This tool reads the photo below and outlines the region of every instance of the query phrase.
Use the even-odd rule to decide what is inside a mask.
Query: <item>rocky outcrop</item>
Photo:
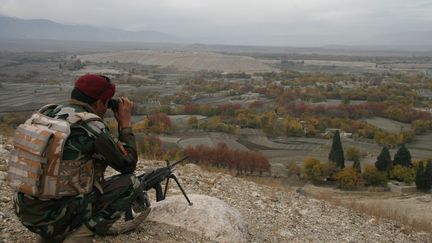
[[[183,195],[172,196],[163,201],[153,203],[151,212],[147,219],[149,222],[163,223],[181,228],[187,231],[191,231],[198,234],[202,234],[210,240],[217,242],[245,242],[247,230],[246,224],[238,210],[231,207],[221,200],[210,196],[193,194],[188,196],[194,205],[189,206]]]

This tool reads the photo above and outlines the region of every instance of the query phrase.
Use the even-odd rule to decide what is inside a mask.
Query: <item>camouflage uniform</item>
[[[104,235],[112,223],[116,221],[136,197],[139,190],[139,181],[133,174],[136,167],[137,158],[135,138],[130,127],[120,130],[118,139],[112,137],[106,125],[100,122],[92,121],[86,124],[81,124],[71,127],[71,134],[65,144],[63,156],[63,160],[72,160],[93,159],[95,171],[93,190],[89,193],[55,199],[43,200],[18,192],[15,197],[14,204],[15,212],[22,223],[31,231],[40,235],[46,239],[60,239],[65,237],[68,233],[84,224],[94,232],[100,235]],[[68,106],[60,106],[48,111],[44,114],[53,118],[63,107],[71,107],[77,112],[95,112],[93,108],[87,104],[72,99]],[[104,180],[103,174],[107,166],[111,167],[122,173]]]

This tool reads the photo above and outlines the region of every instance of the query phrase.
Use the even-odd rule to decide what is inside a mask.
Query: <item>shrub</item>
[[[335,178],[338,182],[341,189],[344,189],[349,190],[354,189],[360,185],[361,183],[361,174],[353,168],[351,167],[347,167],[340,171],[335,175]]]
[[[380,172],[375,166],[371,165],[366,165],[364,171],[362,175],[362,177],[366,185],[375,186],[385,186],[387,182],[387,176],[385,172]]]
[[[318,159],[309,157],[311,158],[305,158],[303,172],[305,176],[308,180],[312,180],[314,183],[323,181],[325,179],[333,174],[336,170],[335,164],[333,163],[321,163]]]
[[[295,162],[290,162],[286,167],[286,168],[288,172],[288,176],[292,176],[295,175],[299,176],[301,173],[301,169],[299,165]]]
[[[360,150],[355,147],[348,147],[345,152],[345,159],[356,162],[360,161],[361,155]]]
[[[401,165],[398,165],[394,166],[390,173],[390,178],[395,179],[404,183],[409,184],[413,183],[415,180],[415,176],[416,172],[414,168],[405,167]]]
[[[306,158],[304,162],[303,172],[306,179],[311,180],[314,182],[321,181],[325,178],[321,178],[320,162],[318,159],[314,158]]]

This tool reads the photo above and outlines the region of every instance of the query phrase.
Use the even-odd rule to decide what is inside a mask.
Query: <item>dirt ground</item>
[[[314,197],[332,202],[340,205],[349,207],[362,213],[365,213],[378,218],[387,218],[399,221],[417,228],[427,231],[432,232],[432,226],[431,222],[432,216],[432,194],[418,193],[406,194],[402,194],[390,192],[351,191],[341,191],[341,190],[329,187],[319,187],[309,184],[305,186],[306,193]]]

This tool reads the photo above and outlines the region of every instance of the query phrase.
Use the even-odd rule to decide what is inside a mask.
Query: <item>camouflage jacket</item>
[[[122,173],[131,173],[135,170],[137,161],[137,156],[135,139],[133,134],[131,128],[127,128],[120,130],[118,139],[112,136],[106,124],[101,124],[101,122],[90,122],[88,123],[71,127],[71,133],[65,145],[63,155],[63,160],[79,160],[93,158],[95,161],[95,181],[103,179],[103,173],[107,165]],[[71,100],[69,107],[75,108],[75,112],[89,112],[96,113],[90,105],[75,100]],[[63,108],[60,106],[55,109],[47,111],[46,115],[53,117]],[[97,139],[95,138],[101,136]]]
[[[91,122],[71,127],[71,133],[68,138],[64,147],[63,160],[72,160],[93,159],[95,171],[94,182],[94,188],[97,188],[103,195],[99,182],[104,179],[103,174],[107,166],[109,166],[123,174],[132,173],[135,171],[137,160],[136,143],[131,128],[125,128],[119,131],[118,139],[112,136],[107,125],[99,121],[91,121]],[[17,214],[21,221],[27,225],[33,225],[55,219],[55,215],[60,215],[68,203],[79,198],[85,198],[90,195],[80,195],[50,200],[40,200],[21,193],[17,193],[15,204],[16,209],[25,209],[26,213]],[[89,112],[96,113],[94,109],[89,105],[75,100],[71,100],[70,104],[65,106],[59,106],[54,109],[45,111],[45,115],[53,117],[64,107],[71,107],[77,112]]]

